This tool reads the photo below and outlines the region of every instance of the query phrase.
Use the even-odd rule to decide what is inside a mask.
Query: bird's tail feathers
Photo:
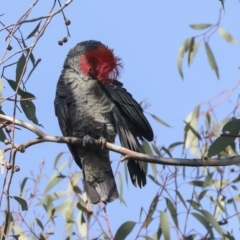
[[[110,202],[118,198],[119,196],[116,184],[113,173],[111,167],[108,151],[101,149],[102,150],[87,152],[85,157],[82,160],[83,171],[85,184],[85,189],[88,197],[92,204],[96,204],[99,202]]]

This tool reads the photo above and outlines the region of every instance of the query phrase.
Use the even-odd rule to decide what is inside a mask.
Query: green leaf
[[[223,133],[227,133],[235,135],[239,135],[238,134],[240,130],[240,119],[232,119],[224,125],[222,131]]]
[[[173,204],[170,199],[166,198],[165,197],[166,201],[166,204],[170,213],[175,224],[178,229],[178,223],[177,212]]]
[[[46,193],[50,190],[60,182],[63,180],[63,177],[59,176],[54,177],[56,178],[51,178],[44,192],[45,193]]]
[[[25,114],[27,118],[37,125],[39,125],[38,120],[36,116],[36,108],[34,104],[31,100],[24,100],[20,101],[20,106],[21,104],[22,109]],[[19,99],[21,100],[22,98]]]
[[[55,186],[61,181],[62,181],[63,177],[60,177],[59,174],[64,169],[68,163],[68,161],[67,161],[63,163],[54,173],[50,179],[44,191],[44,195],[45,194]]]
[[[211,224],[219,234],[223,237],[223,232],[220,226],[214,217],[214,216],[211,215],[208,211],[204,210],[200,210],[200,211]]]
[[[233,38],[233,36],[224,29],[219,27],[218,30],[218,32],[222,38],[228,42],[233,44],[237,44],[238,42],[237,40]]]
[[[148,142],[144,140],[142,141],[141,152],[142,152],[148,155],[151,155],[152,157],[153,153],[152,150]]]
[[[215,58],[211,49],[208,43],[206,41],[205,43],[205,47],[207,55],[208,61],[210,66],[215,72],[218,79],[219,79],[219,71]]]
[[[208,111],[205,115],[205,124],[208,131],[210,130],[211,126],[211,116]]]
[[[151,222],[152,221],[152,217],[156,209],[159,199],[159,195],[157,194],[153,199],[149,208],[146,219],[144,225],[145,228],[147,228]]]
[[[118,172],[118,179],[119,185],[118,190],[119,188],[119,193],[122,197],[123,191],[123,185],[122,180],[122,176],[120,172]]]
[[[209,223],[206,218],[198,213],[191,213],[206,229],[209,234],[211,239],[213,239],[213,234],[212,229]]]
[[[22,75],[23,78],[23,70],[26,63],[26,59],[24,55],[25,54],[22,54],[17,63],[16,74],[16,83],[18,84]]]
[[[216,139],[209,148],[208,151],[208,155],[206,156],[210,157],[214,156],[220,153],[220,152],[225,150],[236,138],[232,137],[220,137]]]
[[[149,113],[153,119],[157,121],[159,123],[167,127],[171,127],[171,126],[158,117],[156,115],[152,114]]]
[[[187,200],[187,202],[189,202],[192,207],[196,210],[199,210],[200,206],[201,208],[200,204],[193,200]]]
[[[161,156],[161,154],[158,148],[155,144],[152,143],[151,146],[152,144],[152,148],[157,155],[160,156]]]
[[[84,212],[88,214],[92,214],[92,212],[88,210],[87,204],[80,198],[77,204],[77,208],[83,212]]]
[[[212,24],[204,23],[202,24],[190,24],[189,26],[194,29],[196,30],[200,30],[208,28],[212,26]]]
[[[21,183],[20,188],[20,198],[23,192],[23,190],[25,186],[28,179],[26,176]]]
[[[136,223],[132,221],[128,221],[124,223],[118,228],[118,229],[115,236],[114,240],[121,240],[126,239],[126,238],[131,232],[136,224]]]
[[[199,47],[200,43],[201,42],[193,42],[193,44],[191,48],[190,50],[189,48],[188,59],[188,65],[190,66],[193,62],[195,56]]]
[[[160,220],[162,231],[164,238],[164,240],[170,240],[170,235],[169,224],[168,217],[166,213],[166,212],[161,211],[160,214]]]
[[[161,150],[164,151],[171,159],[172,157],[171,152],[168,150],[170,149],[168,149],[163,146],[162,145]]]
[[[27,211],[28,210],[28,206],[26,201],[22,198],[17,196],[12,196],[12,198],[16,200],[21,206],[22,211]]]
[[[41,20],[34,29],[28,36],[26,39],[28,39],[32,37],[33,35],[34,37],[34,35],[38,30],[40,26],[41,22]]]
[[[60,152],[56,157],[54,161],[54,169],[55,169],[58,163],[58,162],[64,153],[65,152]]]
[[[204,189],[206,190],[201,191],[198,197],[198,200],[201,201],[202,199],[206,194],[209,189]]]
[[[194,49],[195,39],[195,37],[192,37],[190,43],[188,53],[188,65],[190,65],[190,56]]]
[[[187,236],[183,239],[186,240],[194,240],[197,235],[198,234],[191,234]]]
[[[6,141],[4,140],[7,139],[7,138],[3,130],[4,129],[0,129],[0,141],[2,142]]]
[[[29,57],[30,57],[31,63],[32,61],[33,67],[35,64],[35,59],[32,53],[31,53]],[[21,41],[22,39],[22,43],[25,49],[26,47],[27,48],[27,45],[26,45],[24,40],[22,37]],[[27,50],[26,48],[27,55],[28,54],[29,56],[30,51],[29,47]]]
[[[35,62],[37,63],[34,63],[33,67],[29,73],[25,82],[26,83],[35,69],[41,61],[41,59],[39,59]],[[30,56],[31,58],[32,53]],[[34,59],[34,61],[35,61],[35,60]]]
[[[35,99],[36,98],[32,93],[24,91],[21,91],[21,98],[24,99],[30,99],[28,98]]]
[[[36,217],[36,221],[39,227],[43,230],[44,230],[44,227],[41,221],[37,218]]]
[[[149,178],[155,183],[159,186],[163,186],[157,181],[157,179],[151,175],[148,175]]]
[[[178,197],[185,207],[187,210],[187,204],[186,206],[185,200],[182,196],[179,191],[176,190],[177,195]]]
[[[170,144],[168,148],[168,149],[172,149],[176,147],[184,144],[184,142],[175,142],[171,144]]]
[[[204,181],[200,181],[199,179],[199,181],[195,180],[196,181],[192,181],[188,182],[189,184],[195,186],[203,188],[204,184]]]
[[[182,65],[184,54],[185,53],[184,50],[183,46],[181,47],[180,48],[177,55],[177,65],[178,71],[182,79],[184,79],[183,71],[182,69]]]
[[[189,38],[185,40],[183,44],[183,46],[184,52],[188,52],[191,40],[191,38]]]
[[[157,175],[157,169],[156,164],[152,163],[150,163],[150,167],[151,166],[154,178],[156,179]]]
[[[50,202],[52,202],[61,198],[66,197],[69,192],[70,191],[58,191],[60,192],[55,192],[52,194],[45,195],[43,199],[40,200],[37,204],[37,206],[43,205],[47,205]]]
[[[182,68],[182,63],[185,52],[188,52],[189,47],[191,39],[189,38],[185,40],[183,44],[179,49],[177,56],[177,65],[179,73],[183,80],[183,77],[184,79]]]
[[[194,109],[187,117],[185,121],[186,125],[184,129],[184,136],[185,148],[189,148],[192,155],[198,156],[199,150],[199,142],[201,139],[201,137],[199,133],[198,132],[198,121],[200,109],[200,105],[197,105]]]
[[[17,86],[18,86],[17,82],[16,82],[12,80],[7,80],[11,88],[15,91],[17,90]],[[19,86],[17,93],[18,95],[19,93],[20,97],[23,91]]]
[[[191,124],[185,121],[184,121],[186,125],[185,130],[185,131],[189,131],[190,130],[194,135],[196,137],[200,140],[202,140],[200,135],[191,125]]]

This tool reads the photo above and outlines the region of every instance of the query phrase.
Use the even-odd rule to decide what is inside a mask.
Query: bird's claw
[[[86,134],[83,138],[83,147],[85,147],[89,144],[92,143],[93,138],[87,134],[87,136]]]
[[[107,142],[105,138],[103,137],[100,137],[98,140],[100,146],[101,144],[101,148],[104,149],[105,147],[106,142]]]
[[[90,136],[88,134],[84,136],[83,139],[83,147],[85,147],[90,144],[94,142],[94,139]],[[106,140],[104,137],[100,137],[97,141],[98,141],[98,143],[101,147],[103,150],[105,147],[105,145],[107,141]]]

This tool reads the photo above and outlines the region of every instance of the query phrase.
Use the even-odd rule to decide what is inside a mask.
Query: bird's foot
[[[87,147],[86,146],[93,143],[95,139],[91,137],[91,136],[87,134],[87,136],[86,134],[83,138],[83,147]],[[101,146],[102,149],[106,148],[105,147],[106,142],[107,142],[105,138],[104,137],[100,137],[97,141],[97,144]]]
[[[90,144],[93,143],[93,138],[89,135],[88,134],[84,136],[83,139],[83,147],[85,147]]]
[[[102,137],[101,136],[98,140],[100,146],[101,144],[101,148],[104,149],[105,147],[106,142],[107,142],[106,138]]]

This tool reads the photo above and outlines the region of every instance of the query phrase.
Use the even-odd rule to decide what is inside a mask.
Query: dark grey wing
[[[69,117],[68,109],[68,105],[71,101],[69,91],[68,93],[68,88],[66,82],[65,84],[64,74],[62,74],[59,79],[57,86],[56,95],[54,102],[55,111],[55,115],[57,116],[60,128],[63,135],[64,136],[73,136],[71,125],[71,120]],[[73,146],[75,145],[67,144],[70,151],[75,161],[80,168],[82,168],[81,159],[80,161],[76,147]]]
[[[143,113],[143,109],[141,107],[132,96],[126,89],[122,87],[122,83],[118,81],[117,80],[115,84],[107,84],[103,85],[103,87],[106,91],[111,100],[115,103],[119,110],[122,115],[126,120],[126,121],[132,129],[133,132],[135,136],[140,138],[144,137],[147,141],[152,141],[154,136],[153,131],[148,121],[144,115]]]
[[[153,132],[151,127],[148,121],[144,115],[141,107],[133,98],[131,94],[126,91],[122,86],[120,82],[116,81],[115,84],[106,84],[102,86],[110,100],[115,103],[115,108],[113,109],[113,113],[115,121],[115,125],[122,145],[123,146],[131,150],[139,152],[139,147],[138,136],[141,140],[143,137],[149,141],[153,141]],[[144,169],[144,163],[140,161],[134,160],[130,160],[128,163],[128,167],[131,179],[135,187],[137,184],[141,187],[146,184],[146,177]]]

